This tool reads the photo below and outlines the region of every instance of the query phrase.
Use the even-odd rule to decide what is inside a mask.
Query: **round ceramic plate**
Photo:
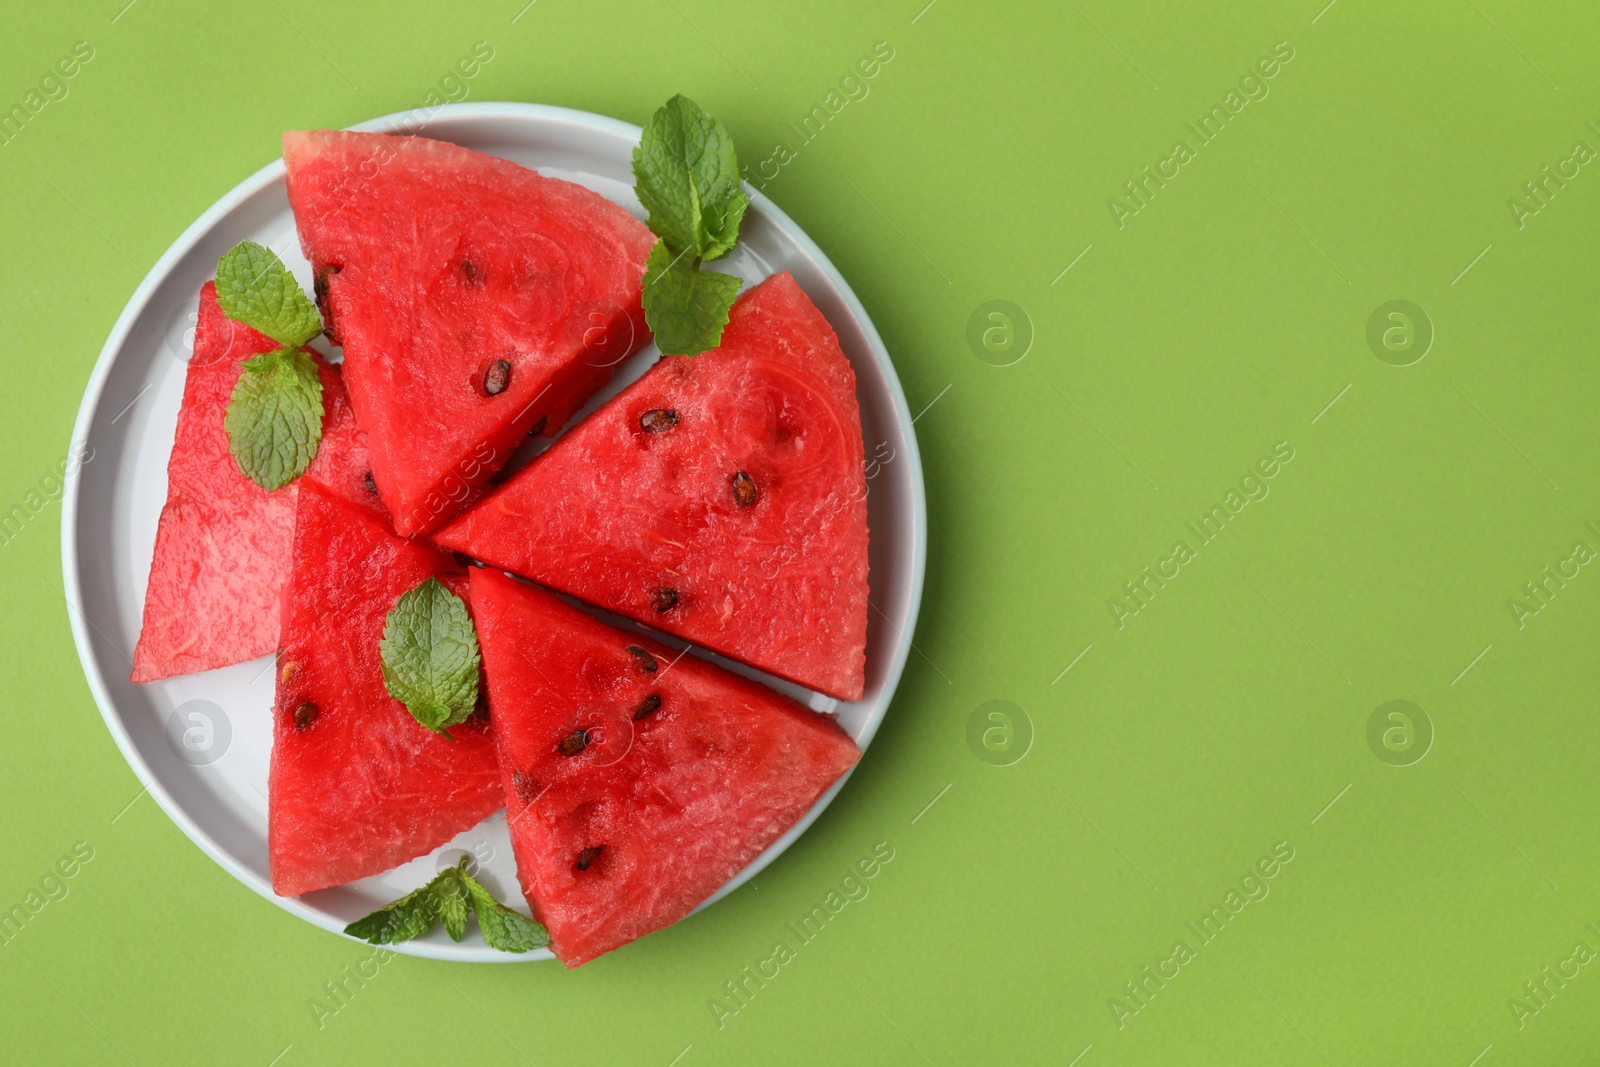
[[[192,338],[199,290],[226,249],[247,238],[275,250],[309,292],[310,270],[300,251],[287,201],[282,161],[275,161],[239,185],[193,223],[153,267],[118,319],[89,381],[74,431],[76,463],[67,480],[63,512],[64,579],[74,636],[87,679],[110,731],[150,795],[200,848],[250,888],[297,916],[332,931],[421,885],[465,853],[474,857],[480,878],[499,898],[524,911],[502,811],[429,855],[356,883],[288,899],[272,893],[268,866],[266,789],[271,746],[272,658],[139,686],[128,681]],[[871,596],[864,698],[847,705],[718,659],[837,718],[864,750],[885,714],[906,660],[920,600],[925,558],[926,516],[920,460],[904,395],[884,346],[856,296],[820,249],[768,198],[746,186],[751,203],[736,250],[716,267],[751,284],[787,269],[831,322],[857,376],[867,458]],[[459,104],[375,119],[355,129],[396,133],[421,132],[594,188],[643,219],[631,176],[631,151],[639,143],[640,128],[610,118],[559,108],[513,103]],[[440,931],[397,947],[403,953],[442,959],[501,962],[551,957],[547,950],[518,956],[489,949],[474,929],[457,945]],[[803,833],[842,788],[841,779],[802,819],[700,907],[716,901],[760,871]],[[659,356],[653,346],[629,359],[585,413],[643,373]]]

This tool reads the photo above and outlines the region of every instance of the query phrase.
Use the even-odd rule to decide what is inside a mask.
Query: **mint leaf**
[[[323,325],[317,310],[278,257],[268,249],[254,242],[244,241],[233,247],[218,262],[216,288],[219,305],[229,318],[250,326],[288,348],[299,348],[322,331]]]
[[[391,944],[421,936],[432,928],[438,916],[438,898],[435,888],[441,879],[436,879],[427,885],[396,901],[377,910],[345,927],[344,933],[367,941],[373,944]]]
[[[643,282],[643,303],[647,319],[660,351],[667,355],[695,355],[717,346],[741,283],[740,278],[720,273],[700,270],[698,262],[685,253],[674,257],[666,241],[658,241],[650,253]]]
[[[513,952],[525,952],[535,948],[547,947],[551,941],[545,927],[502,904],[462,868],[461,880],[471,898],[481,932],[486,943],[500,951]]]
[[[450,868],[439,875],[432,884],[435,890],[439,916],[448,935],[456,942],[460,942],[465,932],[466,923],[471,905],[467,890],[463,883],[465,877],[464,868]]]
[[[230,451],[242,473],[264,489],[275,490],[302,474],[317,453],[322,434],[324,411],[321,380],[315,358],[307,352],[286,348],[246,360],[229,400],[223,423],[229,437]]]
[[[521,952],[548,946],[550,937],[545,927],[506,907],[466,872],[468,860],[464,856],[459,866],[447,869],[425,886],[345,927],[345,934],[376,944],[392,944],[426,934],[437,921],[442,921],[447,932],[457,943],[463,938],[469,909],[476,913],[485,942],[500,951]]]
[[[403,702],[419,723],[449,738],[446,727],[463,722],[475,709],[480,669],[479,643],[464,603],[432,576],[401,596],[387,617],[380,647],[383,674],[389,694]]]
[[[719,258],[733,248],[748,201],[740,186],[735,148],[727,130],[693,101],[679,93],[654,113],[633,156],[638,196],[649,213],[651,229],[671,246],[674,254],[686,250],[703,260]]]

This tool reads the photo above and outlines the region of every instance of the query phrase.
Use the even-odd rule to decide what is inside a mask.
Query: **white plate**
[[[301,255],[286,198],[283,163],[277,159],[230,192],[192,224],[153,267],[120,316],[93,370],[75,425],[73,444],[91,450],[67,478],[63,510],[63,577],[77,649],[100,711],[129,764],[157,802],[196,844],[240,881],[286,910],[331,932],[422,884],[466,851],[476,855],[481,879],[499,898],[523,910],[503,810],[429,855],[346,886],[285,899],[272,893],[268,866],[266,786],[271,744],[272,658],[139,686],[128,681],[190,348],[198,291],[228,247],[248,238],[274,249],[310,290],[310,268]],[[780,209],[747,185],[751,203],[736,250],[716,267],[752,283],[787,268],[834,326],[856,373],[868,461],[871,593],[865,696],[847,705],[770,678],[762,679],[819,710],[836,710],[841,724],[864,750],[882,721],[907,657],[921,595],[926,545],[926,513],[920,461],[906,402],[887,352],[862,306],[827,257]],[[592,187],[644,219],[632,186],[631,153],[641,137],[638,126],[560,107],[487,102],[390,115],[353,128],[381,132],[421,132]],[[552,957],[547,950],[517,956],[489,949],[474,930],[458,945],[436,928],[429,936],[397,946],[402,953],[439,959],[503,962]],[[764,868],[805,831],[844,785],[841,779],[802,819],[700,907],[718,900]],[[643,373],[658,356],[653,346],[620,366],[615,381],[584,413]]]

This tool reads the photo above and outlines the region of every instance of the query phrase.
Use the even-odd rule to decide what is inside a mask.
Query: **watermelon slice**
[[[736,301],[719,349],[696,357],[668,357],[436,536],[437,542],[839,699],[858,700],[863,690],[868,568],[863,445],[853,374],[828,323],[786,272],[766,280]]]
[[[298,482],[267,492],[242,474],[231,455],[223,418],[243,360],[282,346],[249,327],[228,319],[217,303],[214,283],[208,281],[201,291],[193,355],[187,370],[175,441],[169,461],[167,499],[160,516],[139,638],[135,648],[132,681],[143,682],[231,665],[267,654],[278,646],[280,605],[288,576]],[[377,500],[366,484],[366,444],[353,419],[338,369],[318,359],[325,413],[323,438],[310,471],[351,499],[377,508]]]
[[[456,513],[531,431],[554,434],[584,400],[609,380],[613,366],[650,338],[641,307],[640,282],[654,238],[642,223],[595,192],[462,147],[421,138],[334,131],[288,132],[283,135],[288,191],[303,248],[316,270],[318,297],[334,341],[344,346],[346,379],[359,423],[369,436],[375,482],[402,536],[430,531]]]
[[[535,915],[550,930],[553,951],[571,968],[684,917],[796,822],[828,787],[855,764],[860,752],[835,721],[751,681],[646,638],[609,627],[543,591],[488,569],[471,571],[471,604],[483,652],[511,835],[522,888]]]
[[[273,886],[279,895],[295,895],[373,875],[431,850],[500,808],[502,795],[489,726],[479,718],[452,728],[453,741],[427,730],[385,689],[379,647],[386,616],[401,594],[433,575],[464,596],[465,577],[448,556],[424,542],[397,538],[374,511],[351,504],[309,477],[302,480],[294,540],[294,571],[277,671],[273,748],[269,781],[269,847]]]

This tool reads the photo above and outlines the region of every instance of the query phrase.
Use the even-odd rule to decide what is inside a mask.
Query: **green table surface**
[[[480,2],[422,7],[276,0],[237,5],[102,0],[8,8],[0,38],[0,108],[40,106],[0,148],[1,501],[38,512],[1,546],[0,686],[7,695],[0,759],[0,908],[40,906],[0,950],[0,1062],[77,1064],[634,1063],[1438,1064],[1593,1063],[1600,1020],[1600,846],[1594,641],[1600,621],[1596,228],[1600,226],[1600,19],[1588,4],[1473,0],[1397,5],[1357,0],[1204,4],[730,3]],[[282,129],[345,125],[445,96],[554,103],[638,121],[679,90],[725,120],[758,181],[830,254],[878,324],[918,418],[931,525],[926,597],[900,694],[853,780],[809,833],[758,880],[707,911],[571,974],[554,965],[463,966],[400,957],[355,983],[372,951],[304,924],[238,884],[187,840],[140,788],[100,719],[77,662],[61,592],[60,507],[48,491],[100,344],[146,269],[205,207],[274,156]],[[790,929],[875,849],[893,858],[808,942]],[[470,81],[448,76],[481,40],[494,56]],[[893,56],[868,80],[847,78],[874,49]],[[796,130],[816,107],[827,120],[807,141]],[[74,77],[42,81],[79,48]]]

